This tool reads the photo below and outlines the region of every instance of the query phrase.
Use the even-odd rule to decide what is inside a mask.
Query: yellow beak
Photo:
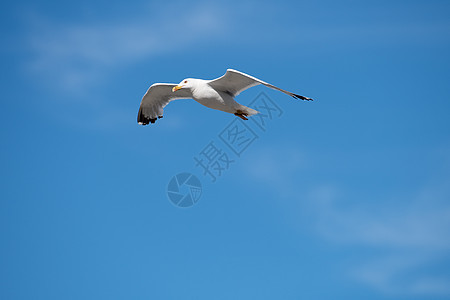
[[[182,88],[182,86],[178,85],[174,87],[173,86],[172,92],[174,92]]]

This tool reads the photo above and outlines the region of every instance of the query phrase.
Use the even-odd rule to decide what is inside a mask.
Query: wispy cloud
[[[396,197],[388,196],[382,201],[383,206],[376,204],[377,214],[373,213],[371,205],[360,201],[359,205],[354,205],[351,211],[339,208],[338,203],[346,196],[332,190],[325,186],[318,188],[310,194],[316,204],[319,215],[319,224],[326,235],[333,239],[350,242],[356,240],[360,243],[369,245],[401,247],[414,247],[450,249],[450,240],[443,239],[443,236],[450,236],[450,205],[446,201],[450,195],[450,190],[443,187],[428,188],[417,192],[410,196],[401,195]],[[361,200],[368,197],[361,195]],[[408,197],[408,202],[403,198]]]
[[[301,51],[311,51],[315,53],[318,48],[333,52],[336,45],[353,50],[356,45],[367,43],[373,48],[386,43],[396,43],[400,36],[410,40],[428,42],[424,37],[442,37],[441,32],[449,28],[448,24],[440,22],[428,24],[425,28],[422,24],[411,26],[404,24],[363,23],[358,27],[332,22],[327,18],[308,23],[293,21],[287,22],[285,8],[272,3],[240,2],[214,4],[203,2],[197,3],[171,2],[163,6],[143,7],[140,13],[133,15],[122,15],[118,18],[84,21],[56,21],[50,16],[36,14],[28,19],[29,29],[26,40],[30,55],[24,62],[27,74],[36,86],[47,88],[44,99],[53,98],[82,102],[84,112],[89,110],[94,120],[85,123],[101,123],[106,115],[117,115],[116,111],[120,108],[109,102],[107,107],[103,104],[109,100],[104,91],[109,86],[120,83],[116,77],[121,71],[140,70],[135,65],[142,64],[151,65],[162,57],[179,55],[194,50],[198,47],[223,44],[223,52],[234,51],[253,60],[257,51],[273,51],[273,53],[263,53],[268,58],[295,52],[287,52],[293,46],[302,46]],[[215,53],[211,53],[208,58],[216,59]],[[139,99],[144,91],[134,98]],[[72,117],[77,120],[78,115]]]
[[[428,274],[422,270],[427,268],[430,264],[442,262],[442,258],[434,252],[418,252],[413,250],[408,251],[393,251],[396,252],[374,259],[370,260],[351,271],[351,276],[356,280],[372,287],[386,294],[392,295],[421,296],[446,296],[450,295],[450,278],[447,276]]]
[[[59,86],[62,90],[73,92],[92,85],[98,85],[112,70],[145,60],[155,59],[161,55],[179,54],[204,42],[211,44],[225,41],[238,43],[241,51],[255,48],[255,44],[274,45],[302,45],[307,44],[311,46],[303,49],[313,51],[317,48],[329,49],[330,45],[339,45],[352,48],[356,45],[379,45],[397,43],[401,40],[423,41],[431,37],[442,38],[449,27],[448,23],[438,22],[422,24],[399,24],[378,21],[364,22],[357,27],[344,24],[323,22],[317,24],[289,23],[284,22],[285,13],[275,5],[250,3],[214,4],[200,2],[187,5],[180,3],[167,4],[163,7],[143,7],[141,15],[122,16],[120,21],[109,20],[74,23],[49,22],[45,17],[33,17],[30,42],[33,58],[29,66],[33,73],[54,87]],[[266,22],[266,17],[273,18],[279,22]]]
[[[223,20],[224,9],[211,5],[199,5],[187,6],[181,10],[169,5],[166,9],[144,9],[140,16],[130,16],[129,20],[118,22],[108,22],[85,24],[59,24],[41,20],[35,21],[33,35],[30,42],[34,55],[30,68],[35,74],[39,74],[54,86],[60,86],[63,91],[75,91],[82,87],[86,87],[93,83],[98,84],[110,71],[128,64],[151,58],[155,58],[159,55],[179,53],[199,43],[209,40],[213,40],[226,30]]]
[[[133,112],[110,101],[108,92],[103,91],[112,84],[117,84],[116,74],[131,68],[136,68],[136,64],[143,63],[150,65],[161,57],[172,55],[180,55],[195,49],[201,44],[221,41],[228,30],[225,20],[227,13],[226,7],[205,3],[198,3],[184,6],[181,10],[176,3],[169,3],[164,6],[144,6],[137,15],[121,15],[119,21],[107,19],[86,21],[55,21],[37,13],[31,13],[27,21],[30,26],[27,42],[29,46],[30,58],[24,62],[27,77],[47,95],[44,99],[58,99],[58,106],[64,106],[63,110],[67,112],[61,120],[61,114],[54,115],[58,120],[82,128],[101,129],[109,129],[131,123],[135,124],[135,114],[138,108],[133,108]],[[139,94],[134,105],[138,105],[141,95]]]
[[[278,196],[287,199],[299,199],[298,203],[300,211],[308,211],[308,215],[314,216],[309,221],[317,234],[338,246],[370,249],[377,254],[368,255],[358,264],[347,270],[349,277],[390,295],[450,295],[450,277],[438,273],[432,273],[424,271],[431,266],[448,262],[448,253],[450,245],[450,180],[443,178],[435,185],[418,187],[412,190],[404,191],[386,190],[384,198],[376,199],[371,195],[364,194],[356,195],[343,186],[322,183],[303,192],[298,189],[298,183],[293,178],[298,180],[300,175],[309,172],[308,156],[297,149],[284,145],[284,147],[261,149],[259,154],[255,155],[255,160],[265,163],[263,165],[250,161],[245,168],[252,179],[261,181],[276,190]]]
[[[273,145],[273,146],[255,149],[251,156],[247,157],[245,161],[246,167],[243,168],[246,173],[254,180],[262,181],[269,186],[274,187],[279,195],[287,197],[291,196],[295,191],[297,186],[295,181],[299,178],[296,175],[307,163],[303,154],[298,151],[290,145],[283,144],[281,145]]]
[[[450,204],[448,200],[450,196],[450,190],[447,182],[441,186],[424,188],[418,191],[407,201],[401,196],[380,199],[376,208],[369,205],[364,205],[364,200],[357,206],[353,205],[351,209],[347,208],[339,208],[339,203],[345,195],[338,193],[336,189],[324,186],[318,188],[310,194],[310,203],[315,203],[315,209],[317,220],[317,227],[323,236],[338,243],[383,250],[384,254],[370,259],[351,272],[356,279],[390,294],[417,294],[450,295],[450,278],[422,273],[424,267],[446,259],[445,255],[450,248]]]

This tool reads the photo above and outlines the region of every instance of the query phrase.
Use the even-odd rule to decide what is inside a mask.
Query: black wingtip
[[[138,113],[137,120],[138,124],[143,125],[148,125],[150,123],[155,123],[157,119],[164,117],[162,116],[158,116],[158,118],[151,118],[147,116],[143,113],[141,108],[140,108]]]
[[[139,108],[139,110],[137,118],[137,123],[141,125],[148,125],[148,123],[149,123],[147,118],[146,118],[142,112],[142,108]]]
[[[292,94],[294,95],[292,97],[296,99],[299,99],[309,101],[314,101],[312,100],[314,99],[310,98],[296,94]]]

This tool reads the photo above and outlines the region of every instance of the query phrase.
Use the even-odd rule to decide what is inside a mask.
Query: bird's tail
[[[245,113],[249,116],[251,116],[255,115],[259,113],[259,111],[257,111],[251,108],[241,105],[240,110]]]

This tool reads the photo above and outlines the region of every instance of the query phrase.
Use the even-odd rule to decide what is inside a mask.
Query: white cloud
[[[279,195],[287,197],[295,193],[297,186],[295,181],[299,178],[296,175],[306,164],[303,154],[290,145],[273,145],[273,146],[261,148],[256,146],[251,156],[246,157],[244,169],[252,179],[262,181],[269,186],[274,187]]]
[[[450,295],[450,278],[443,276],[422,274],[423,268],[439,259],[434,252],[416,253],[413,251],[398,251],[394,254],[390,254],[373,260],[363,264],[352,271],[352,276],[358,281],[368,285],[386,294],[393,295],[436,296],[441,296]]]
[[[55,118],[67,124],[82,128],[108,130],[114,127],[121,127],[129,122],[135,123],[137,109],[131,114],[128,107],[120,107],[110,101],[108,92],[104,91],[108,85],[118,84],[111,79],[114,75],[139,63],[150,65],[160,57],[170,55],[177,55],[194,50],[200,45],[222,40],[228,29],[225,19],[228,13],[228,8],[206,3],[198,3],[181,7],[175,3],[168,3],[164,5],[143,7],[137,15],[120,16],[120,20],[98,20],[78,22],[51,21],[39,14],[32,13],[27,19],[30,29],[27,41],[31,55],[29,60],[23,62],[27,77],[47,95],[39,100],[47,100],[44,104],[53,104],[52,99],[57,99],[59,107],[64,106],[65,115],[53,114]],[[142,94],[138,94],[134,105],[138,105]],[[122,113],[124,108],[129,110]]]
[[[334,45],[339,42],[346,47],[353,47],[364,42],[379,44],[398,42],[399,37],[409,37],[415,41],[428,37],[434,32],[438,37],[448,27],[448,23],[418,24],[378,24],[370,23],[355,27],[336,24],[313,25],[292,23],[287,26],[282,22],[266,22],[266,17],[281,19],[284,15],[277,5],[243,3],[213,5],[209,3],[201,3],[193,4],[175,3],[141,9],[142,14],[126,17],[122,17],[120,21],[101,21],[77,23],[50,22],[42,18],[33,18],[30,41],[33,58],[29,68],[43,80],[51,84],[52,88],[59,87],[64,91],[75,92],[92,85],[98,85],[113,69],[133,63],[156,58],[161,55],[182,53],[202,43],[223,43],[229,46],[231,42],[239,45],[240,49],[252,49],[259,43],[276,45],[295,44],[310,44],[314,47],[323,47],[328,50],[328,45]]]
[[[225,9],[209,5],[186,6],[182,9],[176,9],[170,5],[164,10],[143,10],[142,16],[130,16],[129,20],[118,22],[109,22],[86,24],[49,24],[45,21],[35,22],[31,44],[31,48],[34,54],[34,58],[30,65],[30,69],[42,79],[52,83],[53,87],[60,86],[62,90],[74,92],[92,84],[97,85],[112,69],[145,59],[154,58],[162,54],[179,53],[199,43],[215,39],[226,30],[223,20]]]
[[[377,205],[364,204],[366,197],[362,195],[358,205],[352,200],[353,205],[345,208],[339,208],[339,203],[343,201],[344,195],[338,193],[339,189],[324,186],[312,191],[309,197],[309,203],[315,203],[315,210],[318,230],[326,238],[339,244],[345,244],[358,247],[367,247],[380,250],[381,253],[363,263],[351,271],[353,277],[357,280],[378,289],[383,292],[395,295],[450,295],[450,278],[423,273],[423,268],[446,259],[445,255],[450,248],[450,204],[448,200],[450,196],[449,184],[446,182],[442,185],[422,189],[406,201],[401,197],[389,197],[378,201]]]
[[[382,206],[378,205],[375,214],[371,207],[364,206],[350,210],[340,209],[336,205],[339,201],[339,196],[329,192],[326,198],[321,199],[323,191],[329,189],[325,187],[319,187],[319,192],[315,192],[310,196],[322,207],[316,207],[320,213],[320,223],[323,228],[323,233],[336,240],[347,241],[357,240],[361,243],[369,245],[404,247],[417,247],[450,249],[450,239],[442,239],[445,235],[450,236],[450,205],[444,201],[450,192],[439,186],[440,193],[437,188],[420,191],[408,201],[400,197],[388,197],[380,202]],[[366,195],[361,195],[361,199],[365,199]]]
[[[356,195],[343,186],[322,183],[303,192],[295,181],[303,174],[307,174],[310,166],[309,160],[316,161],[291,145],[279,146],[259,150],[244,167],[252,180],[258,180],[277,191],[277,197],[285,199],[296,199],[302,216],[309,215],[308,220],[300,220],[302,228],[311,228],[322,237],[337,246],[349,249],[355,248],[355,253],[365,253],[360,249],[370,249],[372,254],[357,257],[361,261],[347,270],[348,276],[353,279],[389,295],[423,295],[427,296],[450,295],[450,277],[437,273],[423,271],[449,261],[448,253],[450,246],[450,181],[442,177],[437,185],[420,187],[407,191],[399,191],[394,195],[392,190],[384,192],[384,196],[378,199],[371,195],[364,194]],[[297,224],[299,220],[299,211],[288,210]],[[304,222],[313,222],[306,226]]]

